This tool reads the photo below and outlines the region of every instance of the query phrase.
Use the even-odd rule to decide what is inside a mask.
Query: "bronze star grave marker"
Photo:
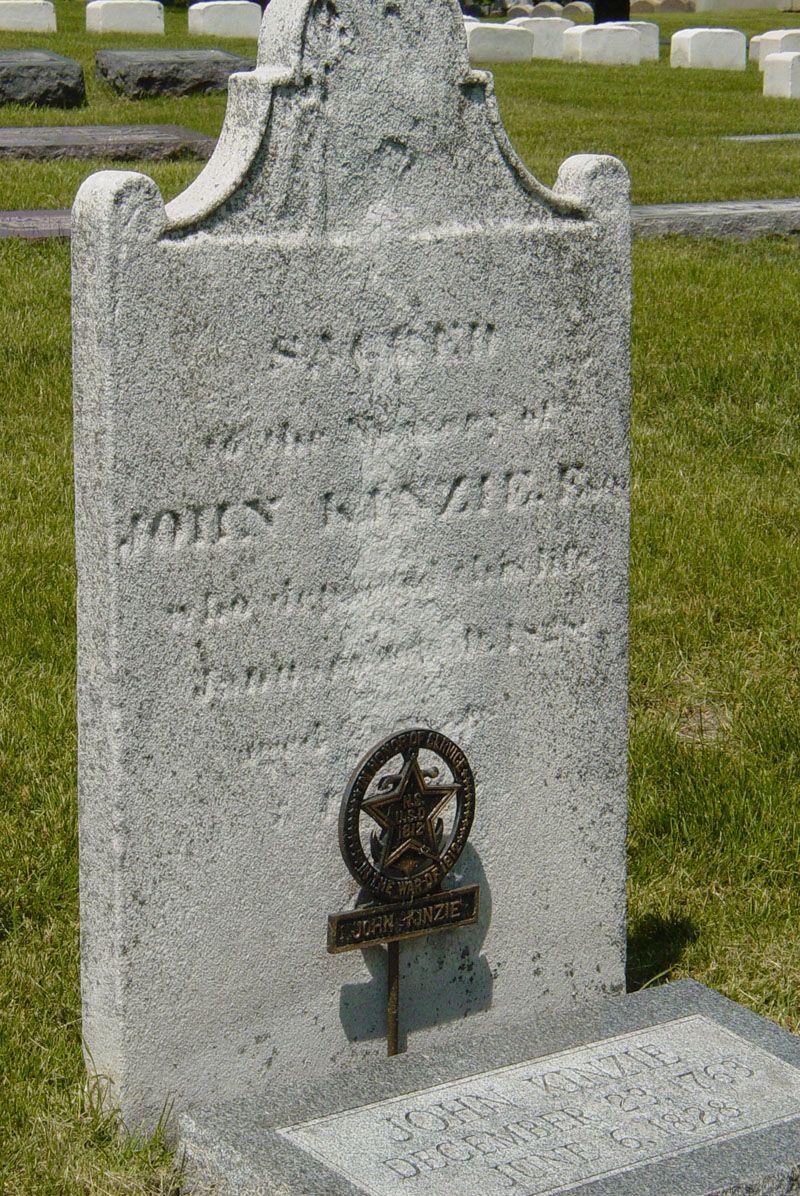
[[[399,1052],[399,942],[405,939],[476,923],[479,915],[479,886],[442,890],[442,882],[461,854],[473,821],[475,802],[474,778],[467,759],[457,745],[440,733],[425,729],[413,729],[391,736],[374,747],[360,762],[347,785],[340,812],[339,841],[345,864],[367,893],[380,900],[328,918],[328,952],[337,953],[383,943],[388,945],[387,1051],[390,1056]]]

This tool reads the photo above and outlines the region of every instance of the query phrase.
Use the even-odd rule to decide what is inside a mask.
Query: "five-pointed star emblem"
[[[419,764],[416,752],[412,752],[405,758],[400,774],[389,789],[363,802],[362,808],[383,830],[380,867],[384,869],[391,866],[410,873],[414,870],[413,856],[421,856],[437,862],[440,858],[436,821],[442,811],[462,787],[458,784],[437,785],[427,784]]]

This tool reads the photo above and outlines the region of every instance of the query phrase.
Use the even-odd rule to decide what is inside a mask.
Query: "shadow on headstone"
[[[477,925],[401,944],[400,967],[401,986],[400,1009],[400,1042],[403,1050],[407,1033],[464,1017],[491,1008],[493,980],[488,961],[480,953],[491,918],[491,893],[478,853],[468,843],[451,875],[454,887],[469,884],[480,885],[480,917]],[[387,948],[378,946],[363,950],[363,961],[371,976],[365,983],[343,985],[340,994],[340,1021],[349,1041],[361,1041],[386,1037]],[[369,906],[369,897],[364,897],[364,905]]]

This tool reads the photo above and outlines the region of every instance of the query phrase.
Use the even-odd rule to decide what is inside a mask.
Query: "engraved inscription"
[[[243,501],[223,502],[157,509],[150,512],[134,512],[117,542],[119,557],[124,560],[146,553],[172,553],[187,549],[206,549],[221,543],[234,543],[266,534],[273,524],[275,511],[282,501],[279,496],[251,498]]]
[[[700,1146],[750,1133],[759,1128],[800,1119],[800,1070],[747,1041],[704,1016],[698,1014],[539,1059],[277,1131],[371,1196],[395,1196],[399,1192],[429,1196],[461,1196],[465,1190],[479,1190],[486,1196],[554,1196],[595,1179],[616,1175],[649,1163],[685,1154]]]
[[[476,319],[448,321],[400,321],[385,329],[361,329],[344,335],[331,328],[311,329],[295,334],[274,334],[269,342],[268,361],[272,368],[304,366],[309,367],[323,367],[338,364],[344,356],[360,374],[370,373],[382,363],[388,362],[403,368],[422,365],[438,359],[445,361],[491,358],[495,353],[496,329],[493,323]]]
[[[400,484],[388,483],[374,486],[365,492],[351,493],[326,492],[320,500],[323,526],[388,522],[404,514],[424,513],[439,518],[449,519],[464,515],[487,514],[503,511],[513,512],[532,508],[542,501],[543,494],[530,470],[509,470],[501,473],[459,474],[452,478],[422,479]]]

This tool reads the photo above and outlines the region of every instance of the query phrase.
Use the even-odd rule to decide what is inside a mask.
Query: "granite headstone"
[[[343,787],[359,757],[377,741],[405,727],[432,727],[459,743],[476,773],[478,814],[453,879],[482,886],[479,924],[405,944],[401,1028],[410,1053],[442,1052],[467,1037],[473,1045],[529,1020],[531,1010],[568,1009],[624,988],[630,230],[627,174],[616,158],[581,156],[564,162],[552,191],[530,176],[502,130],[489,75],[471,70],[456,3],[274,0],[265,12],[256,71],[231,76],[227,118],[215,153],[194,184],[165,207],[156,184],[137,172],[99,172],[81,186],[73,212],[74,338],[79,650],[79,762],[84,1032],[90,1066],[108,1079],[129,1125],[155,1121],[168,1099],[178,1109],[255,1090],[274,1097],[295,1080],[333,1082],[345,1066],[384,1053],[386,951],[326,955],[326,916],[358,900],[339,853],[336,824]]]

